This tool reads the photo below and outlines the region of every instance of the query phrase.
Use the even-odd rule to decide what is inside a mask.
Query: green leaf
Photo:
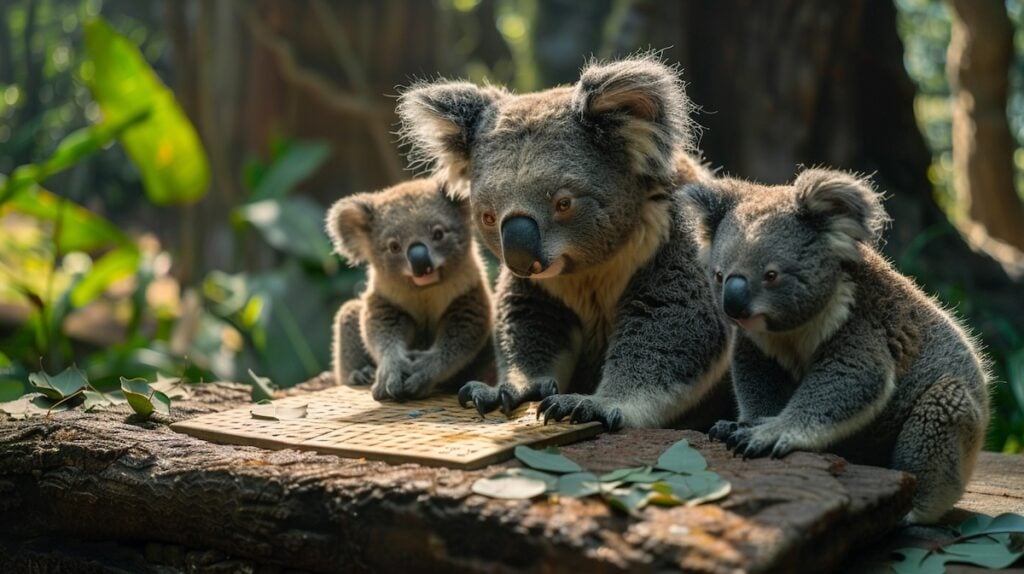
[[[206,156],[198,135],[171,92],[159,79],[147,63],[135,43],[114,31],[104,20],[97,18],[85,23],[85,48],[92,62],[93,74],[88,80],[89,87],[108,122],[117,122],[146,110],[152,112],[147,120],[122,134],[121,141],[140,172],[147,195],[155,204],[162,205],[195,202],[207,192],[210,176]]]
[[[556,489],[559,495],[574,498],[590,496],[601,492],[601,484],[597,476],[588,472],[577,472],[575,473],[565,474],[558,477]]]
[[[149,385],[152,390],[162,392],[171,399],[184,399],[191,396],[191,392],[187,385],[179,378],[168,378],[157,372],[157,381]]]
[[[141,256],[139,250],[132,245],[110,251],[94,263],[78,284],[73,289],[71,295],[71,302],[74,307],[81,307],[89,303],[105,291],[110,285],[119,280],[133,275],[137,271]]]
[[[656,463],[655,468],[680,473],[687,473],[701,471],[707,469],[707,463],[703,456],[689,445],[687,440],[683,439],[674,444],[661,455]]]
[[[269,400],[274,398],[277,387],[269,378],[256,375],[250,368],[248,372],[254,383],[252,390],[251,397],[254,402],[260,402],[264,400]]]
[[[266,242],[276,249],[305,260],[317,263],[322,262],[330,256],[331,250],[330,243],[322,228],[326,212],[320,205],[305,197],[291,197],[282,199],[268,199],[244,205],[236,210],[236,215],[240,220],[253,225]]]
[[[134,113],[120,118],[116,121],[110,121],[82,128],[67,135],[57,146],[50,158],[39,164],[31,164],[20,166],[13,172],[12,177],[0,186],[0,203],[16,195],[21,191],[77,164],[89,156],[97,152],[129,128],[147,119],[149,114],[149,109],[140,109]]]
[[[39,220],[54,223],[59,219],[61,228],[57,241],[60,251],[65,253],[75,251],[91,252],[114,246],[134,247],[132,240],[111,223],[74,202],[60,197],[40,187],[36,186],[19,193],[0,206],[0,216],[10,212],[15,212],[31,216]],[[0,186],[5,180],[4,176],[0,174]]]
[[[481,478],[474,482],[471,488],[474,493],[493,498],[506,499],[528,499],[545,493],[546,485],[544,481],[534,479],[523,476],[498,475],[490,478]]]
[[[151,396],[151,405],[155,411],[164,415],[170,415],[170,408],[171,400],[165,393],[154,390]]]
[[[599,477],[602,482],[615,482],[620,481],[627,476],[650,469],[650,467],[635,467],[631,468],[625,468],[614,470]]]
[[[110,406],[113,404],[104,394],[97,391],[89,390],[84,390],[83,393],[85,400],[83,408],[87,413],[95,409]]]
[[[170,415],[170,398],[164,393],[153,389],[146,380],[140,378],[128,379],[121,377],[121,390],[128,403],[136,414],[143,418],[147,418],[156,412],[166,415]]]
[[[891,564],[892,570],[898,574],[941,574],[949,563],[969,564],[990,569],[1000,569],[1009,567],[1024,555],[1024,550],[1011,550],[1010,535],[1004,534],[971,542],[949,545],[936,552],[918,548],[904,548],[894,552],[903,557]]]
[[[66,369],[56,376],[51,376],[44,371],[30,374],[29,381],[33,390],[42,394],[53,401],[59,401],[81,391],[88,385],[88,380],[85,374],[77,367],[73,366]]]
[[[688,475],[675,474],[664,479],[661,483],[670,486],[673,495],[691,506],[720,499],[728,495],[731,490],[731,485],[718,474],[708,471],[701,471]]]
[[[649,491],[635,486],[628,489],[617,489],[611,494],[607,496],[607,503],[613,508],[631,514],[633,514],[644,506],[645,506],[650,495]]]
[[[533,449],[524,445],[516,446],[514,453],[517,459],[533,469],[558,473],[570,473],[581,472],[582,468],[576,463],[568,459],[559,453],[558,449],[554,447],[549,447],[543,451]]]
[[[0,412],[6,413],[12,420],[22,420],[40,416],[44,416],[49,413],[56,403],[40,394],[27,394],[13,401],[0,403]],[[63,403],[52,409],[52,411],[60,411],[65,410],[69,407],[67,403]]]
[[[268,199],[280,199],[286,196],[296,185],[310,176],[320,167],[329,156],[331,151],[330,144],[326,142],[316,141],[292,142],[282,155],[274,161],[260,177],[249,198],[252,202]]]
[[[662,480],[667,477],[672,476],[672,473],[664,471],[655,471],[648,466],[637,471],[625,475],[616,480],[626,483],[653,483]]]

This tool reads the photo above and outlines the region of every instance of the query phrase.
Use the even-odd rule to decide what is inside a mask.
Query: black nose
[[[723,293],[723,305],[725,313],[730,317],[736,319],[744,319],[750,316],[749,306],[750,302],[750,295],[748,283],[744,277],[733,275],[725,281]]]
[[[547,267],[548,263],[542,253],[539,227],[534,219],[524,216],[517,216],[505,220],[502,224],[501,230],[502,242],[502,253],[505,264],[516,274],[524,276],[540,272]]]
[[[407,252],[407,258],[411,266],[414,276],[419,277],[429,274],[435,270],[427,247],[421,243],[414,243],[409,248]]]

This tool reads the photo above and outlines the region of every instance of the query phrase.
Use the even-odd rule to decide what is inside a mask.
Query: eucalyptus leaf
[[[601,484],[597,476],[588,472],[579,472],[575,473],[565,474],[557,478],[557,491],[559,495],[569,497],[576,498],[590,496],[601,492]]]
[[[522,476],[499,475],[491,478],[481,478],[473,483],[472,489],[474,493],[493,498],[508,499],[528,499],[545,493],[548,487],[544,481]]]
[[[707,463],[703,456],[689,445],[687,440],[683,439],[670,446],[659,458],[655,466],[658,469],[679,473],[688,473],[702,471],[707,468]]]
[[[654,483],[674,475],[673,473],[665,471],[656,471],[648,467],[639,471],[633,472],[622,477],[618,480],[625,483]]]
[[[182,399],[187,398],[192,394],[187,385],[179,378],[170,378],[158,373],[156,382],[149,384],[152,390],[161,392],[171,399]]]
[[[29,379],[32,390],[36,391],[55,401],[59,401],[83,390],[88,384],[88,380],[85,374],[77,367],[73,366],[66,369],[57,375],[52,376],[43,371],[30,374]]]
[[[946,565],[950,563],[970,564],[991,569],[1000,569],[1009,567],[1024,555],[1024,550],[1010,550],[1010,534],[1001,534],[970,542],[953,544],[934,551],[917,548],[905,548],[894,551],[903,558],[893,562],[890,567],[898,574],[939,574],[945,571]]]
[[[613,508],[630,514],[634,514],[645,505],[650,495],[649,491],[635,486],[627,489],[617,489],[608,495],[606,499],[608,504]]]
[[[152,389],[147,381],[141,378],[129,379],[121,377],[121,390],[128,403],[136,414],[143,418],[147,418],[155,412],[159,412],[163,414],[169,414],[170,399],[163,393]]]
[[[170,408],[171,400],[164,392],[153,390],[151,397],[151,403],[155,411],[165,415],[170,415]]]
[[[110,406],[112,405],[111,401],[101,392],[90,390],[84,390],[83,393],[85,400],[83,407],[86,412],[99,408]]]
[[[971,532],[969,536],[979,536],[988,534],[1009,533],[1013,533],[1024,534],[1024,516],[1011,513],[1004,513],[993,518],[985,525],[975,531]]]
[[[277,387],[269,378],[265,377],[259,376],[249,369],[248,373],[253,381],[253,386],[251,394],[252,400],[258,402],[273,399],[276,391]]]
[[[281,421],[302,419],[306,418],[308,411],[308,405],[304,404],[296,406],[280,406],[272,404],[258,404],[253,406],[250,410],[252,418],[262,420],[270,420]]]
[[[529,468],[512,468],[502,474],[513,476],[521,476],[545,482],[548,491],[553,492],[557,490],[559,480],[559,476],[536,470]]]
[[[543,451],[533,449],[524,445],[516,446],[514,453],[517,459],[533,469],[558,473],[570,473],[581,472],[582,468],[576,463],[572,461],[560,454],[557,448],[553,447],[549,447]]]
[[[22,420],[47,415],[55,403],[41,394],[31,393],[33,394],[27,394],[13,401],[0,403],[0,412],[6,413],[12,420]],[[66,410],[68,407],[67,402],[56,407],[53,411]]]
[[[648,467],[635,467],[631,468],[625,468],[614,470],[599,477],[602,482],[617,482],[630,475],[639,472],[651,469]]]

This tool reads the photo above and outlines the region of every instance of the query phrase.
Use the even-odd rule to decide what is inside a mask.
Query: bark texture
[[[908,509],[913,479],[895,471],[850,465],[833,456],[799,453],[782,460],[742,461],[696,432],[669,430],[628,431],[565,447],[564,452],[587,469],[598,472],[650,463],[672,442],[685,437],[706,456],[711,467],[733,483],[734,492],[720,503],[692,508],[646,509],[635,519],[612,512],[599,500],[497,501],[470,494],[472,481],[518,463],[511,462],[474,472],[381,463],[286,450],[275,451],[211,444],[168,430],[166,420],[136,421],[123,409],[87,414],[78,409],[43,419],[2,422],[0,432],[0,543],[12,551],[0,560],[0,570],[8,571],[34,556],[45,556],[45,540],[59,539],[57,555],[89,555],[89,545],[115,544],[139,547],[180,569],[213,551],[220,560],[310,571],[510,571],[520,569],[599,572],[680,569],[699,572],[824,570],[835,566],[850,550],[889,531]],[[202,385],[192,399],[175,402],[173,420],[247,403],[248,386]],[[301,388],[321,388],[330,378],[326,376]]]

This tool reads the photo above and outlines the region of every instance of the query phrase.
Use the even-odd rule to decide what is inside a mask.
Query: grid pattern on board
[[[466,469],[477,468],[509,458],[515,446],[523,444],[535,446],[573,442],[600,433],[600,423],[573,425],[552,422],[546,425],[536,419],[536,402],[522,406],[508,418],[499,413],[490,414],[483,421],[473,408],[461,408],[453,395],[437,396],[423,400],[400,403],[375,401],[367,389],[341,385],[327,390],[273,401],[276,406],[293,406],[308,405],[307,416],[302,419],[277,421],[252,418],[250,406],[206,415],[172,424],[173,430],[216,442],[275,448],[303,449],[349,457],[360,457],[396,463],[407,462]]]

